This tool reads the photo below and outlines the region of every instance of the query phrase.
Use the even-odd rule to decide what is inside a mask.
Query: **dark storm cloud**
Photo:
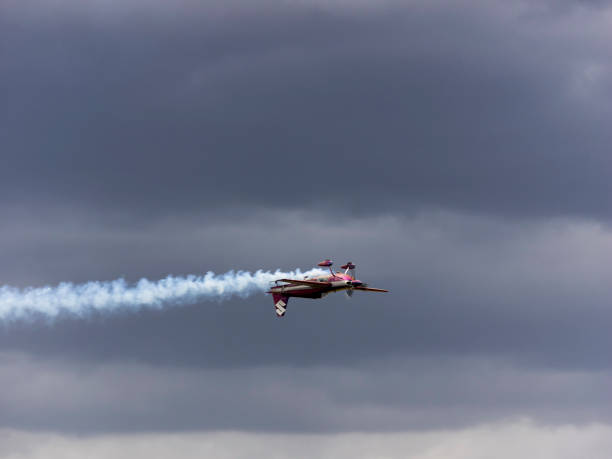
[[[358,3],[267,3],[256,8],[239,2],[203,5],[129,2],[119,4],[61,1],[50,4],[3,3],[0,7],[0,66],[2,166],[0,170],[0,276],[2,283],[23,286],[70,281],[152,278],[208,271],[307,268],[323,257],[356,261],[361,279],[392,291],[389,295],[355,295],[349,303],[339,293],[319,302],[291,300],[287,317],[276,321],[269,297],[122,314],[0,326],[0,348],[19,357],[3,359],[0,380],[9,390],[0,396],[0,427],[92,432],[159,429],[244,429],[309,431],[449,427],[522,415],[549,422],[609,422],[610,321],[612,238],[609,228],[592,222],[609,218],[610,37],[606,5],[496,2]]]
[[[403,211],[425,205],[500,214],[537,215],[566,214],[609,217],[609,107],[603,101],[611,97],[608,38],[605,20],[595,10],[572,7],[559,14],[550,13],[546,2],[530,8],[508,3],[437,3],[426,5],[351,6],[275,3],[256,9],[241,4],[145,8],[139,3],[92,10],[65,1],[61,7],[28,14],[15,4],[4,8],[2,23],[3,165],[0,183],[4,205],[62,205],[120,213],[165,215],[189,212],[277,206],[329,208],[345,214]],[[332,186],[337,191],[332,204],[319,197]]]

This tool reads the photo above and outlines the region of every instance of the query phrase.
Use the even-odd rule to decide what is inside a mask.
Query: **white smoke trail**
[[[212,299],[222,300],[232,296],[246,297],[257,292],[263,292],[269,288],[269,282],[281,278],[299,278],[325,273],[318,268],[303,273],[298,269],[291,272],[266,272],[259,270],[255,272],[231,271],[221,275],[210,272],[202,276],[191,275],[184,277],[169,276],[157,281],[150,281],[144,278],[132,285],[121,279],[110,281],[93,281],[81,284],[64,283],[54,286],[21,289],[9,286],[0,286],[0,320],[8,321],[23,319],[39,315],[52,318],[62,313],[66,313],[81,316],[93,311],[135,310],[145,307],[161,308],[165,306],[185,304],[192,304],[201,300]]]

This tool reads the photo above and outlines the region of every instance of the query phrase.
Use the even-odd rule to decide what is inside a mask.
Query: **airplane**
[[[319,299],[325,297],[329,292],[344,291],[349,298],[355,290],[377,292],[388,292],[388,290],[368,287],[366,284],[355,278],[355,264],[348,262],[340,268],[345,270],[343,273],[339,271],[334,272],[331,267],[333,264],[332,260],[327,259],[317,264],[319,267],[329,267],[330,274],[307,277],[301,280],[295,279],[279,279],[271,282],[272,285],[267,293],[272,294],[277,317],[284,317],[288,302],[290,297],[294,297],[314,299]]]

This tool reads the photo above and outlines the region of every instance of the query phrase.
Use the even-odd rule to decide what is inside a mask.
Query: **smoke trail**
[[[303,273],[298,269],[291,272],[266,272],[259,270],[254,273],[239,271],[230,271],[221,275],[210,272],[202,276],[190,275],[186,277],[176,277],[170,276],[157,281],[150,281],[144,278],[132,285],[121,279],[103,282],[93,281],[82,284],[64,283],[54,286],[20,289],[9,286],[0,286],[0,320],[8,321],[23,319],[38,315],[42,315],[51,318],[63,313],[81,316],[93,311],[136,310],[145,307],[161,308],[165,306],[187,304],[207,299],[223,300],[233,296],[246,297],[254,293],[267,290],[270,281],[283,277],[300,278],[306,275],[317,275],[323,272],[317,268]]]

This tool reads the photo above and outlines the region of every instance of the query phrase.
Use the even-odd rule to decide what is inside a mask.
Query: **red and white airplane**
[[[322,262],[318,263],[318,267],[329,267],[330,274],[307,277],[301,280],[295,279],[280,279],[273,281],[273,285],[267,293],[272,294],[277,316],[281,318],[285,314],[288,302],[290,297],[294,297],[314,299],[322,298],[329,293],[344,290],[350,298],[354,290],[378,292],[388,292],[388,290],[368,287],[366,284],[355,278],[355,265],[349,262],[341,267],[345,272],[334,272],[331,268],[333,262],[327,259]]]

